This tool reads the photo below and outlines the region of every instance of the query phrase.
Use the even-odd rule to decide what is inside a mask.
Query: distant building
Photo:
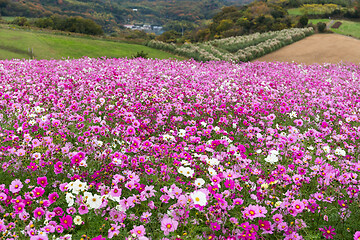
[[[144,31],[148,33],[156,33],[154,34],[159,35],[163,33],[163,27],[158,25],[140,24],[127,24],[123,25],[125,28],[135,30],[139,30]]]
[[[123,25],[125,28],[132,29],[134,26],[135,25]]]

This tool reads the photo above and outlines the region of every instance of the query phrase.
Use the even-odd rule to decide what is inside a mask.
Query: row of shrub
[[[54,15],[46,18],[39,18],[32,20],[30,20],[24,17],[17,17],[10,23],[22,26],[31,26],[40,28],[44,28],[56,30],[72,32],[84,34],[95,35],[103,35],[104,33],[102,27],[90,19],[86,19],[78,16],[76,17],[65,17],[58,15]]]
[[[314,29],[311,27],[306,28],[301,28],[285,29],[280,31],[276,31],[263,33],[257,33],[249,35],[233,37],[215,40],[202,43],[196,43],[194,44],[186,43],[180,46],[173,43],[167,43],[155,40],[152,40],[147,43],[147,46],[154,48],[163,50],[199,61],[221,61],[244,62],[253,60],[276,50],[282,47],[304,38],[314,33]]]

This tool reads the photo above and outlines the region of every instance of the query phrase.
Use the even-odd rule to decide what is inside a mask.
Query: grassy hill
[[[119,42],[67,36],[55,35],[54,34],[23,30],[19,29],[0,29],[0,59],[25,58],[31,58],[31,48],[36,59],[57,59],[70,57],[71,58],[80,58],[84,56],[93,57],[102,57],[104,56],[113,58],[130,57],[141,51],[148,53],[148,57],[161,59],[170,58],[185,59],[182,57],[178,57],[172,54],[145,46],[136,44],[123,43]]]

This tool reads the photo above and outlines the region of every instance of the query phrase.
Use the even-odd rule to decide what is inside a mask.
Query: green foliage
[[[322,22],[318,22],[316,26],[317,26],[317,28],[318,32],[322,33],[325,32],[326,28],[326,24]]]
[[[228,19],[223,19],[223,21],[222,19],[217,27],[216,26],[216,31],[219,32],[223,32],[228,30],[234,25],[232,20]]]
[[[179,33],[184,33],[188,31],[190,31],[195,29],[200,26],[199,25],[193,22],[189,21],[181,20],[183,21],[173,20],[175,21],[170,21],[163,26],[163,28],[166,32],[167,31],[173,30]]]
[[[167,31],[160,35],[161,36],[156,37],[156,40],[162,41],[168,43],[176,43],[177,39],[177,38],[181,37],[181,33],[177,32],[173,30],[169,30],[171,31]]]
[[[222,8],[222,11],[215,15],[211,24],[207,27],[208,31],[201,29],[197,33],[193,35],[192,41],[201,41],[207,39],[215,39],[246,34],[250,34],[256,32],[263,32],[280,30],[291,27],[295,22],[288,15],[287,11],[282,7],[282,3],[278,3],[271,1],[263,2],[265,1],[257,1],[240,8],[235,6]],[[210,32],[210,34],[206,33]]]
[[[147,59],[148,57],[148,53],[143,52],[145,51],[142,51],[138,52],[130,58],[142,58]]]

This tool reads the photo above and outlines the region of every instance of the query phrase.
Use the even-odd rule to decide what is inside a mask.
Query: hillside
[[[86,38],[73,37],[57,35],[32,31],[5,29],[0,29],[0,59],[25,58],[32,58],[31,49],[32,49],[34,58],[39,59],[58,59],[70,57],[71,58],[80,58],[84,56],[93,57],[95,58],[104,56],[113,58],[126,57],[130,57],[141,51],[148,53],[148,57],[161,59],[172,58],[185,59],[163,51],[151,48],[141,45],[102,40],[97,40]]]
[[[113,1],[107,0],[38,0],[20,1],[0,0],[0,12],[1,16],[17,16],[34,17],[32,16],[47,17],[56,14],[70,16],[80,16],[91,19],[102,25],[105,31],[110,32],[116,30],[120,24],[141,23],[155,24],[162,25],[170,20],[182,20],[193,21],[205,19],[209,19],[224,6],[231,5],[245,5],[253,0],[174,0],[170,1],[164,0],[115,0]]]

